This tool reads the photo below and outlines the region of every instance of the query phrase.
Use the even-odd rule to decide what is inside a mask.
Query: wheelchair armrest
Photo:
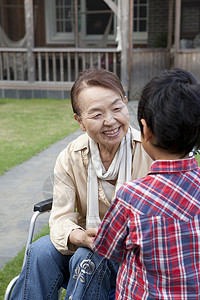
[[[43,212],[50,211],[52,207],[53,198],[52,198],[45,200],[38,203],[34,205],[34,207],[33,211],[36,212],[36,211]]]

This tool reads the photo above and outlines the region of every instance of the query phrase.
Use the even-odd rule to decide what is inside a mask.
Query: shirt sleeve
[[[125,254],[126,248],[126,238],[128,234],[128,219],[126,215],[125,207],[121,203],[120,199],[116,198],[107,212],[100,226],[99,227],[98,232],[94,240],[93,246],[93,250],[98,254],[114,261],[120,262],[119,261],[123,260]]]
[[[66,255],[72,254],[76,250],[72,245],[68,243],[68,238],[71,231],[78,228],[82,229],[78,224],[78,219],[79,215],[76,211],[76,192],[75,181],[73,177],[73,172],[72,163],[69,152],[66,148],[58,157],[55,165],[54,172],[54,180],[53,203],[49,221],[50,229],[50,237],[52,242],[58,251]]]

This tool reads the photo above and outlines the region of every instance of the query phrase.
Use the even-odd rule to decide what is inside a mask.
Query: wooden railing
[[[0,48],[0,80],[23,80],[21,81],[27,80],[27,52],[25,48]]]
[[[102,49],[92,48],[34,48],[32,53],[33,57],[33,64],[29,64],[29,69],[27,59],[29,54],[25,48],[0,48],[0,89],[43,89],[70,90],[73,83],[79,72],[89,67],[94,65],[99,67],[103,67],[115,73],[121,78],[120,73],[120,52],[115,48],[100,48]],[[199,69],[200,61],[200,49],[187,49],[178,51],[175,56],[167,49],[133,49],[133,59],[131,63],[132,69],[132,75],[129,94],[137,98],[143,86],[154,76],[158,75],[162,70],[170,67],[169,63],[172,62],[171,67],[177,67],[184,68],[192,72],[200,82],[200,73]],[[31,77],[29,72],[32,71]]]
[[[34,48],[33,50],[34,62],[35,64],[32,70],[34,73],[35,82],[73,82],[81,71],[92,66],[96,66],[105,68],[120,76],[120,56],[116,48],[97,49],[99,48]],[[27,50],[23,48],[0,48],[0,80],[17,81],[29,81],[28,75]]]

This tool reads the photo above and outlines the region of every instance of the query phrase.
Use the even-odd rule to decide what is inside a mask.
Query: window
[[[47,43],[67,43],[65,42],[73,43],[74,41],[74,27],[75,15],[74,0],[45,0],[45,9],[46,29]],[[80,0],[79,1],[79,7],[80,5]]]
[[[148,0],[134,0],[134,14],[133,12],[134,20],[133,30],[134,32],[134,37],[133,35],[134,40],[138,41],[147,41],[147,37],[148,11]]]
[[[115,24],[116,20],[113,12],[112,11],[103,0],[82,0],[79,13],[80,17],[80,33],[83,40],[88,44],[95,44],[93,43],[99,44],[104,38],[104,47],[107,42],[112,41],[113,43],[115,36],[114,37],[116,25]]]
[[[101,40],[103,36],[109,22],[111,15],[112,17],[112,21],[110,24],[108,35],[108,39],[114,40],[114,15],[113,13],[103,0],[78,0],[78,20],[79,38],[86,43],[95,43]],[[46,21],[47,37],[47,43],[74,43],[75,39],[75,0],[45,0]]]
[[[73,6],[72,8],[73,3],[71,3],[71,0],[61,1],[63,0],[56,0],[55,8],[56,12],[56,32],[59,33],[71,33],[72,31],[72,24],[74,21],[74,14],[72,14]]]
[[[107,25],[109,21],[110,16],[113,15],[113,14],[109,7],[102,1],[87,0],[85,3],[86,3],[86,10],[85,14],[86,20],[86,34],[88,35],[92,34],[93,35],[100,35],[104,34]],[[112,34],[113,32],[113,23],[111,27],[110,34],[112,30]]]
[[[78,0],[78,21],[79,39],[84,45],[97,44],[103,39],[106,33],[106,41],[115,42],[117,22],[116,17],[106,3],[102,0]],[[75,0],[45,0],[47,39],[47,43],[63,43],[74,44],[75,38]],[[147,0],[134,0],[134,40],[147,40]]]

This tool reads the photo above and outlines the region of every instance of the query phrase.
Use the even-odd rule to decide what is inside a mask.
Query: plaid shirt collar
[[[157,160],[152,163],[149,174],[168,173],[174,173],[187,172],[198,168],[198,164],[194,156],[191,157],[186,159],[172,160]]]

